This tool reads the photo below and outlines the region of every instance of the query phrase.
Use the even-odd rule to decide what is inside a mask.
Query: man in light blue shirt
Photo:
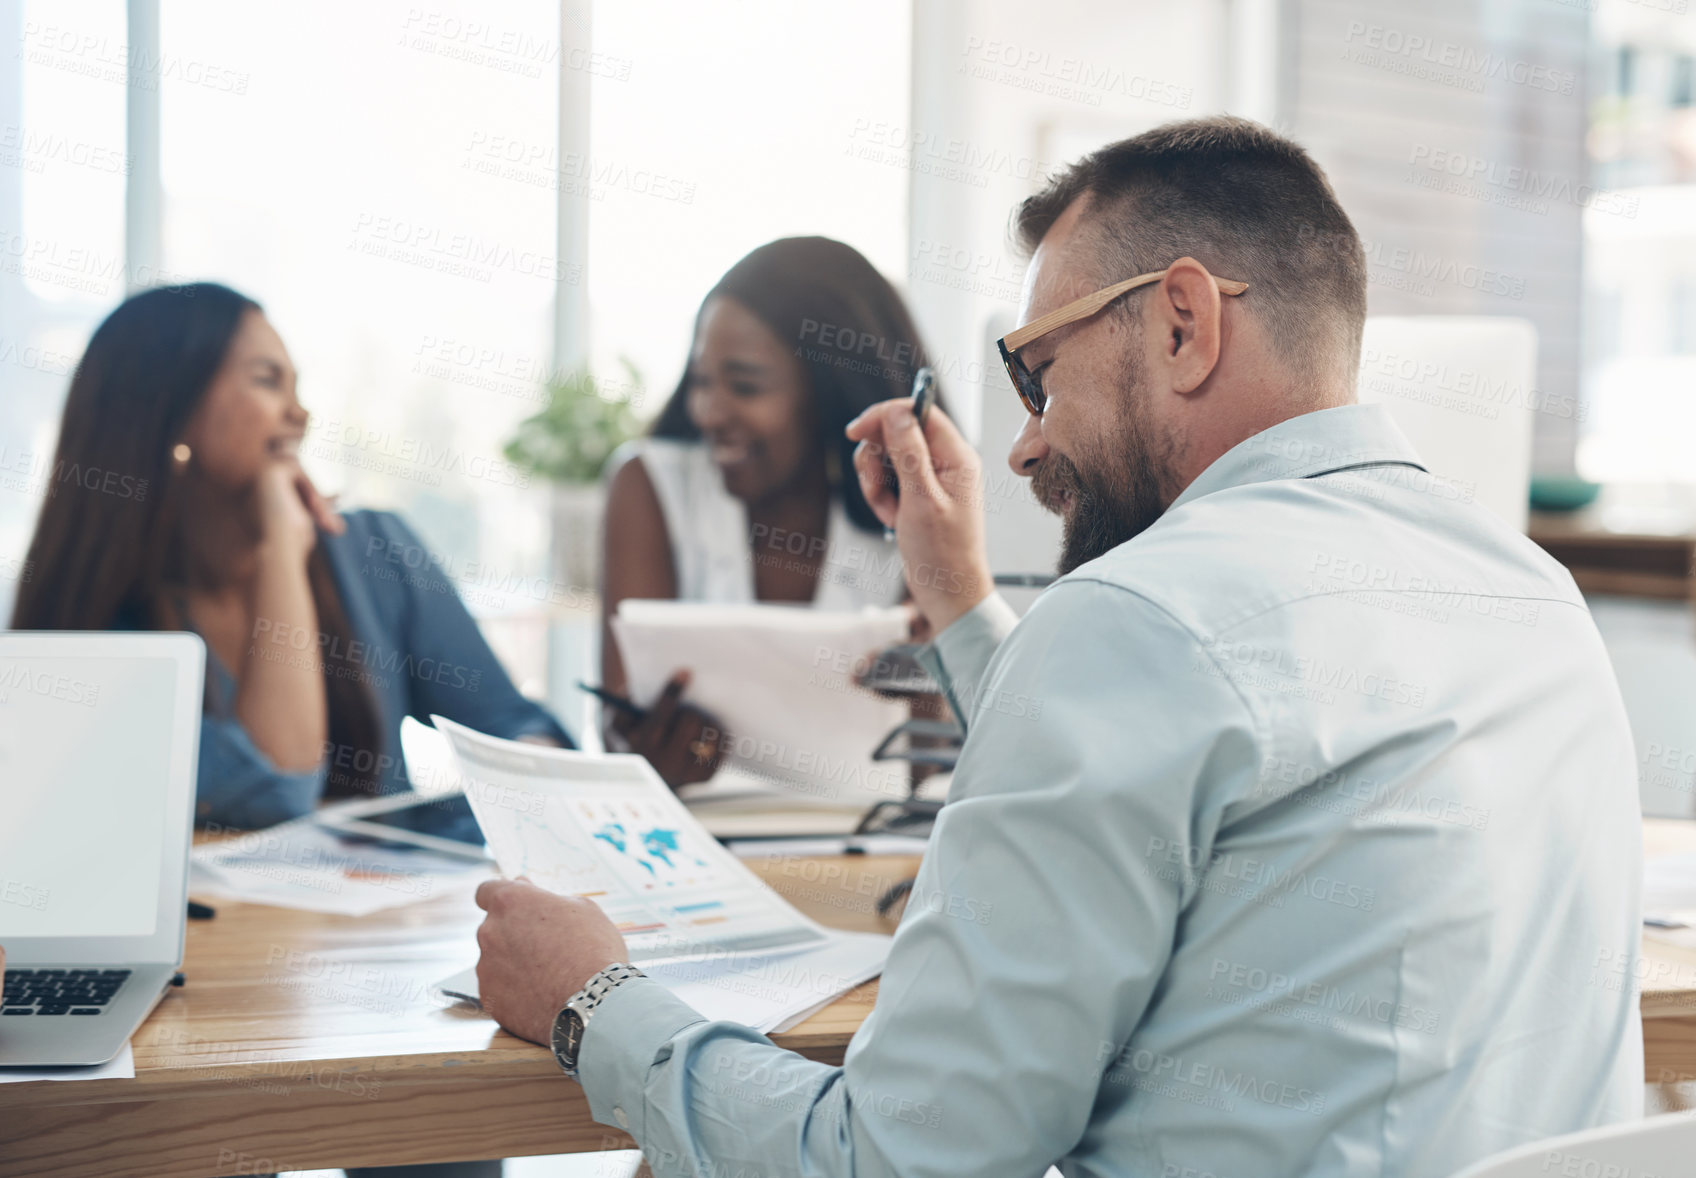
[[[626,976],[622,942],[593,905],[511,882],[483,885],[481,990],[504,1026],[544,1043],[567,998],[581,1008],[569,1051],[596,1120],[629,1130],[657,1174],[1036,1175],[1053,1162],[1066,1174],[1171,1176],[1380,1175],[1439,1178],[1509,1145],[1641,1114],[1643,1054],[1635,994],[1640,840],[1632,745],[1608,659],[1573,581],[1558,564],[1471,500],[1469,486],[1430,474],[1382,408],[1352,404],[1366,286],[1360,243],[1317,167],[1296,145],[1241,120],[1206,119],[1160,128],[1090,155],[1021,206],[1017,226],[1032,255],[1023,327],[1003,340],[1010,375],[1031,413],[1010,460],[1066,525],[1061,578],[1020,621],[988,587],[978,459],[941,413],[919,427],[904,401],[879,406],[850,427],[867,496],[898,535],[907,564],[947,573],[912,580],[913,599],[937,633],[933,663],[969,733],[870,1016],[838,1068],[808,1061],[735,1024],[708,1022],[651,979]],[[884,452],[901,478],[898,498],[882,486]]]

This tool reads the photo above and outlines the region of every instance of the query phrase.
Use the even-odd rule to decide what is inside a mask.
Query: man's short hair
[[[1361,241],[1321,169],[1300,145],[1251,120],[1220,116],[1171,123],[1101,148],[1051,177],[1045,188],[1021,203],[1015,214],[1016,232],[1025,251],[1030,253],[1074,200],[1088,195],[1080,230],[1097,256],[1100,285],[1159,269],[1184,256],[1195,257],[1215,275],[1250,283],[1245,302],[1265,327],[1272,346],[1298,378],[1314,383],[1342,377],[1353,388],[1366,309],[1366,267]]]

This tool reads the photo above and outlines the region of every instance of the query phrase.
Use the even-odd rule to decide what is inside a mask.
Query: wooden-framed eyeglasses
[[[1018,355],[1020,351],[1038,339],[1071,323],[1093,316],[1119,297],[1137,288],[1157,282],[1169,272],[1166,268],[1121,281],[1060,307],[1017,329],[998,340],[998,348],[1014,387],[1028,411],[1034,416],[1041,416],[1047,403],[1040,374],[1032,372]],[[1240,295],[1248,289],[1248,283],[1211,276],[1221,293],[1228,296]]]

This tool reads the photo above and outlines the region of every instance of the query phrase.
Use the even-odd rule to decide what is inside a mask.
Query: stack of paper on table
[[[459,764],[472,808],[504,876],[526,878],[550,891],[595,899],[624,937],[631,961],[685,998],[702,1014],[768,1030],[784,1026],[881,971],[890,938],[829,930],[799,913],[708,834],[640,756],[580,753],[500,740],[435,717]],[[474,971],[469,970],[438,985],[454,996],[476,998]]]
[[[876,801],[905,798],[908,775],[906,762],[872,760],[871,753],[889,732],[908,717],[907,704],[878,696],[857,685],[856,677],[875,653],[907,638],[908,614],[900,608],[836,611],[777,605],[736,605],[626,599],[612,622],[632,696],[641,703],[655,699],[675,670],[687,669],[693,674],[686,700],[719,718],[727,734],[727,767],[783,790],[796,802],[862,812]]]
[[[776,836],[804,837],[851,834],[866,817],[868,807],[859,804],[832,806],[797,799],[785,787],[754,779],[733,767],[720,770],[710,782],[681,787],[676,793],[709,833],[720,839],[770,838]],[[913,797],[942,802],[947,796],[953,773],[944,770],[927,777],[913,793]]]
[[[854,831],[873,802],[859,797],[844,804],[832,805],[792,791],[787,785],[774,783],[732,765],[723,767],[707,782],[681,787],[676,794],[711,835],[721,839],[782,834],[846,834]]]
[[[1645,932],[1651,938],[1690,948],[1696,948],[1696,854],[1677,854],[1657,857],[1646,860],[1644,870],[1643,911],[1647,925]]]
[[[733,840],[731,850],[741,859],[830,857],[850,854],[870,856],[900,856],[921,857],[928,848],[929,838],[904,834],[875,833],[862,835],[785,837]]]
[[[888,938],[877,934],[834,932],[825,946],[787,954],[767,955],[729,955],[718,959],[640,963],[643,972],[666,986],[707,1019],[739,1022],[765,1034],[789,1029],[858,984],[879,975],[886,957]],[[443,995],[475,1002],[479,1000],[475,965],[436,984]]]
[[[127,1042],[113,1059],[103,1064],[64,1067],[48,1066],[0,1067],[0,1082],[71,1081],[117,1079],[130,1079],[135,1077],[133,1046]]]
[[[476,863],[419,848],[384,846],[338,834],[319,825],[323,811],[261,830],[242,832],[228,839],[196,847],[191,853],[190,893],[197,896],[356,917],[437,896],[442,882],[485,869]]]

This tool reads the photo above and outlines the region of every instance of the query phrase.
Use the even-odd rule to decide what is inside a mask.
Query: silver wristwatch
[[[609,966],[592,976],[581,990],[569,1000],[556,1017],[551,1034],[551,1047],[556,1060],[566,1076],[576,1079],[578,1057],[587,1021],[594,1010],[614,988],[631,979],[647,976],[633,966],[621,963]]]

